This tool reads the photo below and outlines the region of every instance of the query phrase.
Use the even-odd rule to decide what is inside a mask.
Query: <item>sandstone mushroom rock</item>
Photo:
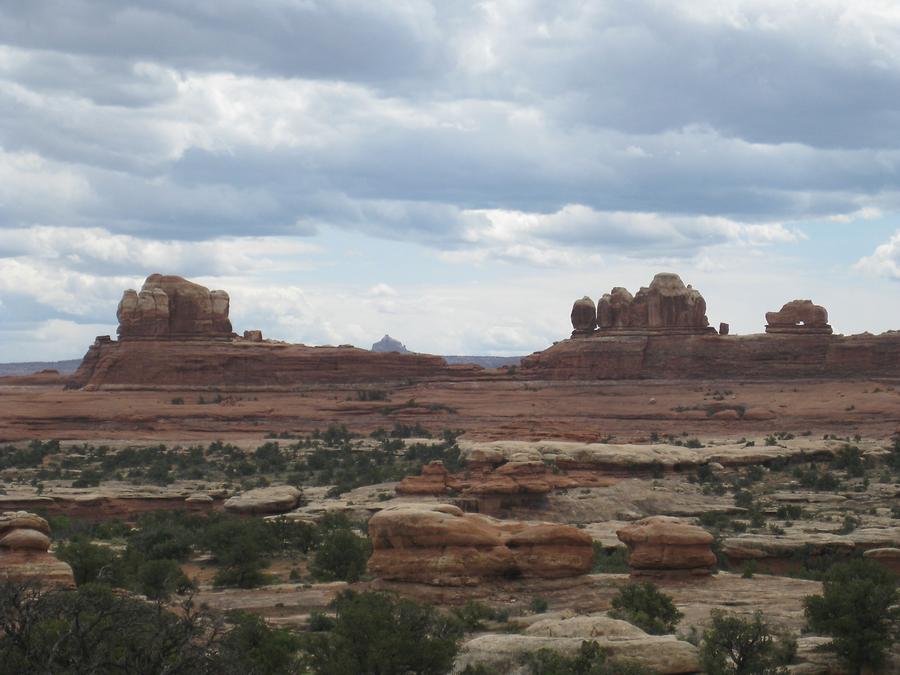
[[[238,495],[234,496],[225,501],[224,508],[232,512],[246,514],[274,514],[285,513],[295,508],[300,502],[302,494],[296,487],[285,485],[253,489]]]
[[[832,329],[828,322],[828,314],[826,308],[815,304],[810,300],[794,300],[783,305],[780,311],[766,313],[766,333],[815,334],[832,334]]]
[[[49,536],[50,530],[46,520],[29,512],[20,511],[0,513],[0,579],[17,583],[28,581],[35,581],[44,584],[74,587],[74,576],[70,566],[56,558],[49,550],[51,541]]]
[[[475,585],[486,579],[503,577],[556,578],[586,574],[592,568],[593,550],[591,537],[577,528],[558,524],[504,521],[477,514],[466,514],[456,506],[445,504],[403,504],[389,507],[372,516],[367,527],[374,549],[368,565],[369,573],[382,579],[438,585]]]
[[[232,336],[232,327],[228,317],[230,301],[228,294],[221,290],[211,290],[178,276],[154,274],[147,277],[139,293],[130,289],[125,291],[118,307],[117,316],[119,323],[118,333],[121,338],[183,338],[198,337],[211,338]]]
[[[635,522],[620,529],[616,533],[619,539],[629,547],[628,563],[634,576],[662,576],[686,574],[697,575],[711,574],[717,558],[710,547],[715,538],[704,529],[687,523],[677,518],[665,516],[652,516]]]
[[[585,296],[580,299],[575,301],[571,313],[571,320],[573,328],[573,337],[577,335],[589,335],[596,329],[597,323],[597,310],[592,298]]]
[[[643,287],[633,296],[623,287],[616,287],[601,297],[597,307],[597,323],[601,332],[619,333],[676,334],[690,334],[711,332],[706,314],[706,302],[700,293],[690,285],[686,286],[678,275],[673,273],[658,273],[648,287]]]

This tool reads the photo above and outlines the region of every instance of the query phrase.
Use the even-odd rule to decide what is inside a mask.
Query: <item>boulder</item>
[[[571,320],[573,327],[573,336],[578,335],[589,335],[596,329],[597,323],[597,314],[596,307],[592,299],[587,296],[585,296],[580,299],[575,301],[571,313]]]
[[[440,585],[475,585],[485,579],[518,577],[555,578],[580,575],[590,571],[593,560],[592,540],[588,534],[573,527],[549,523],[535,523],[500,520],[477,514],[466,514],[456,506],[445,504],[403,504],[389,507],[375,514],[369,521],[368,530],[374,548],[368,566],[370,573],[382,579]]]
[[[864,557],[872,559],[878,562],[888,569],[896,574],[900,574],[900,548],[887,547],[881,548],[870,549],[864,552]]]
[[[285,513],[295,508],[300,502],[302,494],[298,489],[292,486],[282,485],[269,487],[252,489],[248,491],[232,497],[225,501],[224,508],[230,512],[245,514],[272,514]]]
[[[701,528],[685,522],[677,518],[665,516],[651,516],[621,528],[616,533],[619,539],[629,547],[628,563],[634,576],[665,576],[672,573],[677,574],[688,573],[694,575],[711,574],[717,560],[711,548],[714,539],[713,535]]]
[[[232,326],[228,318],[230,301],[227,292],[220,290],[211,290],[178,276],[154,274],[147,277],[139,293],[131,289],[125,291],[118,307],[117,316],[119,323],[118,333],[121,338],[142,338],[227,337],[232,334]]]

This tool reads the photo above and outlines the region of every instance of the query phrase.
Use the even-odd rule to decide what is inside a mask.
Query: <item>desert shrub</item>
[[[617,547],[608,549],[598,542],[593,542],[594,554],[593,572],[598,573],[624,573],[629,571],[629,567],[627,561],[627,549],[623,547]]]
[[[789,639],[776,640],[770,626],[764,621],[760,612],[756,612],[751,620],[714,609],[711,615],[712,623],[709,629],[704,632],[701,648],[701,663],[705,672],[711,675],[779,675],[788,671],[783,667],[791,661],[796,651],[796,642]]]
[[[442,615],[431,606],[381,593],[359,593],[344,591],[334,601],[335,616],[334,627],[329,631],[310,634],[305,647],[310,659],[311,671],[321,675],[344,675],[348,673],[415,673],[421,675],[436,675],[448,672],[453,662],[462,633],[459,623],[451,617]]]
[[[841,526],[838,531],[839,534],[848,534],[856,529],[860,526],[861,522],[860,518],[851,514],[845,514]]]
[[[861,673],[865,667],[876,669],[883,663],[886,653],[897,639],[900,625],[900,592],[897,578],[878,563],[867,559],[859,559],[833,566],[824,576],[822,595],[807,596],[803,601],[809,627],[813,630],[833,637],[832,648],[856,673]]]
[[[68,542],[58,545],[56,551],[57,557],[71,566],[76,584],[80,585],[99,581],[109,581],[117,574],[117,555],[115,551],[106,546],[98,545],[92,543],[84,537],[77,537]]]
[[[348,528],[338,528],[325,533],[315,553],[310,565],[310,570],[317,579],[325,581],[342,580],[353,582],[359,580],[366,568],[366,563],[371,552],[371,544],[368,539],[358,535],[352,530]]]
[[[484,604],[474,601],[468,601],[464,606],[452,609],[453,615],[457,618],[465,631],[471,632],[485,629],[484,621],[504,621],[508,620],[509,616],[508,612],[503,610],[496,610]]]
[[[266,578],[262,571],[268,565],[262,555],[276,546],[272,539],[271,532],[262,521],[231,516],[222,518],[211,524],[205,533],[205,543],[220,567],[213,581],[217,586],[234,586],[244,588],[252,588],[265,582]]]
[[[862,477],[865,475],[866,465],[862,453],[858,447],[847,444],[838,451],[835,457],[833,464],[835,468],[846,470],[848,475],[852,477]]]
[[[578,654],[572,657],[567,657],[547,648],[523,655],[522,660],[530,675],[652,675],[653,671],[631,660],[610,658],[607,651],[600,647],[596,641],[583,641]]]
[[[136,590],[152,600],[164,600],[169,598],[172,593],[183,593],[191,588],[192,584],[175,561],[167,559],[149,560],[140,565],[136,574]]]
[[[625,585],[612,600],[612,610],[609,615],[628,621],[648,633],[657,635],[675,632],[675,628],[683,615],[675,607],[671,597],[661,592],[654,584],[647,582]]]
[[[242,612],[231,612],[228,616],[231,627],[220,642],[212,664],[212,672],[228,675],[277,675],[302,672],[299,652],[302,645],[302,639],[286,630],[268,627],[262,617]]]
[[[549,603],[545,598],[541,597],[534,597],[529,604],[529,610],[535,613],[542,613],[546,612],[549,607]]]
[[[156,675],[160,673],[195,673],[199,675],[277,675],[302,672],[296,667],[301,641],[282,630],[268,628],[261,619],[239,615],[230,615],[227,625],[207,611],[196,608],[190,598],[183,601],[174,612],[157,603],[149,603],[99,584],[86,584],[75,589],[43,589],[27,584],[7,584],[0,586],[0,670],[5,673],[51,673],[65,675],[88,673],[127,673],[131,675]]]
[[[776,515],[779,519],[788,520],[796,520],[802,518],[804,514],[802,507],[797,505],[787,504],[778,507]]]

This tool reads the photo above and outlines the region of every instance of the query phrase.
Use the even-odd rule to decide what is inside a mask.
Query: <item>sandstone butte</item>
[[[573,336],[522,360],[520,371],[523,376],[551,380],[579,380],[652,378],[782,378],[900,376],[900,331],[890,331],[880,335],[864,334],[849,336],[833,335],[826,309],[808,300],[789,301],[780,310],[767,313],[766,333],[742,336],[719,333],[709,325],[703,295],[672,273],[657,274],[650,285],[633,294],[619,286],[602,295],[596,306],[589,296],[576,300],[571,313]]]
[[[126,289],[118,308],[118,340],[100,335],[87,352],[78,371],[68,379],[69,385],[89,389],[207,387],[226,389],[289,389],[306,384],[420,381],[491,378],[570,380],[682,378],[740,379],[900,376],[900,333],[833,335],[826,309],[808,300],[789,301],[780,310],[767,313],[766,333],[740,336],[728,334],[724,323],[720,333],[710,327],[703,295],[672,273],[661,273],[634,295],[620,286],[602,295],[596,304],[588,296],[575,301],[571,313],[572,337],[523,359],[518,371],[486,371],[475,366],[449,365],[439,356],[398,351],[372,351],[346,346],[310,346],[263,339],[260,330],[245,330],[242,337],[233,332],[229,317],[230,299],[226,291],[209,289],[177,276],[150,275],[139,292]]]
[[[226,291],[209,289],[180,277],[154,274],[147,278],[140,291],[126,290],[118,307],[118,340],[100,335],[89,349],[76,373],[69,378],[70,385],[91,389],[105,388],[204,387],[231,388],[288,388],[309,383],[324,383],[397,381],[427,377],[453,377],[472,373],[476,369],[468,366],[449,366],[441,357],[423,354],[390,352],[378,353],[349,346],[311,346],[264,340],[259,330],[247,330],[242,338],[233,332],[229,317],[230,299]]]
[[[372,516],[368,524],[368,531],[374,549],[368,564],[369,572],[380,579],[445,586],[475,585],[492,578],[560,578],[586,574],[592,569],[593,549],[591,536],[574,527],[559,524],[504,521],[478,514],[468,514],[450,504],[404,504],[386,508]]]
[[[31,582],[66,587],[75,587],[73,572],[69,565],[57,559],[49,550],[51,541],[49,525],[45,519],[34,514],[23,511],[7,511],[0,514],[0,579],[14,583]]]

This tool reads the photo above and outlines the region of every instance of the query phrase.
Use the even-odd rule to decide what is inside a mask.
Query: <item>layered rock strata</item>
[[[369,572],[380,579],[438,585],[474,585],[491,578],[555,578],[575,576],[590,572],[593,560],[592,537],[576,528],[558,524],[503,521],[477,514],[467,514],[455,506],[443,504],[405,504],[383,509],[369,520],[368,531],[374,549],[368,564]]]
[[[635,522],[616,531],[617,537],[629,547],[628,562],[633,576],[711,575],[717,559],[711,548],[714,539],[713,535],[699,527],[684,522],[676,518],[665,516],[652,516]]]
[[[590,337],[565,340],[523,359],[519,371],[522,375],[536,379],[559,380],[654,379],[691,378],[728,379],[824,378],[843,377],[900,376],[900,331],[890,331],[879,335],[864,334],[851,336],[830,335],[822,333],[784,333],[745,335],[613,335],[597,333]]]
[[[221,290],[210,290],[203,286],[174,275],[153,274],[146,279],[140,291],[126,290],[118,306],[117,317],[119,321],[118,334],[121,338],[158,338],[162,337],[185,338],[211,338],[232,336],[232,327],[228,317],[230,301],[228,294]]]
[[[46,520],[34,514],[23,511],[7,511],[0,514],[0,579],[14,583],[31,582],[68,587],[74,587],[74,576],[70,566],[56,558],[49,550],[51,541],[49,525]]]

